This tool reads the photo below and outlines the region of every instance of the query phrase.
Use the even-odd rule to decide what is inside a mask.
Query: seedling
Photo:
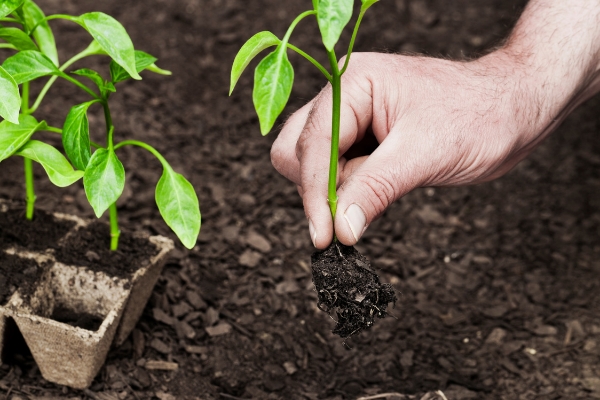
[[[117,250],[120,233],[118,222],[116,202],[122,193],[125,185],[125,169],[115,152],[128,145],[144,148],[156,157],[164,169],[156,187],[155,199],[162,217],[188,249],[193,247],[199,234],[201,218],[197,196],[191,184],[173,169],[161,154],[149,144],[136,140],[114,141],[119,132],[113,124],[108,98],[116,91],[116,84],[131,78],[141,80],[139,73],[145,70],[164,75],[172,74],[155,66],[156,58],[147,53],[135,49],[124,27],[112,17],[100,12],[92,12],[77,16],[58,14],[46,16],[33,0],[0,0],[0,39],[4,40],[0,47],[17,53],[5,59],[0,69],[0,116],[5,119],[0,123],[0,161],[15,155],[22,156],[24,160],[26,191],[26,218],[31,220],[34,214],[35,194],[33,176],[33,161],[40,163],[47,173],[51,182],[60,187],[68,186],[83,178],[83,184],[87,198],[98,218],[108,209],[111,229],[111,250]],[[89,101],[71,107],[62,128],[50,126],[44,121],[38,121],[34,115],[57,78],[65,79],[91,96]],[[60,63],[53,33],[48,21],[55,19],[67,20],[79,25],[91,35],[92,40],[89,46],[63,63]],[[106,131],[104,145],[91,141],[87,114],[89,107],[101,106],[104,112]],[[99,72],[86,68],[66,72],[69,67],[83,59],[95,55],[110,56],[110,79],[105,79]],[[42,130],[60,134],[66,157],[56,148],[42,141],[32,139],[33,134]],[[30,105],[30,83],[38,79],[48,79],[34,101]],[[94,84],[95,90],[88,86],[89,81]],[[88,79],[81,81],[75,77]]]
[[[242,46],[234,61],[231,73],[230,95],[242,73],[254,57],[267,48],[276,46],[275,50],[266,56],[256,67],[254,80],[253,99],[263,136],[268,134],[288,101],[294,81],[294,70],[287,56],[287,49],[295,51],[316,66],[332,85],[332,125],[328,188],[328,201],[332,217],[335,218],[337,203],[337,180],[339,149],[341,93],[341,77],[348,68],[356,36],[365,12],[379,0],[363,0],[343,65],[340,70],[334,48],[343,30],[352,17],[354,0],[313,0],[313,9],[300,14],[291,24],[282,40],[269,31],[258,32]],[[314,253],[312,260],[313,281],[318,294],[318,307],[330,314],[337,313],[337,322],[333,332],[346,338],[372,326],[376,318],[383,318],[389,314],[385,311],[389,303],[397,300],[390,284],[381,284],[377,275],[371,268],[367,260],[354,249],[340,244],[335,240],[326,251]],[[316,17],[330,65],[330,72],[312,57],[289,42],[292,32],[300,21],[309,16]]]
[[[339,151],[340,110],[341,102],[341,77],[348,67],[357,33],[365,13],[377,0],[363,0],[350,42],[343,67],[339,68],[334,47],[338,42],[342,32],[352,17],[354,0],[313,0],[313,9],[302,13],[291,24],[282,40],[269,31],[259,32],[247,41],[240,50],[234,60],[231,74],[230,95],[239,78],[252,59],[265,49],[276,46],[275,50],[266,56],[256,67],[254,79],[253,100],[259,119],[261,132],[263,136],[268,134],[288,102],[294,79],[294,70],[287,56],[287,49],[295,51],[317,67],[332,85],[333,93],[331,145],[328,186],[328,201],[332,217],[335,218],[337,203],[337,178]],[[308,54],[289,42],[292,32],[300,21],[309,16],[316,17],[330,65],[331,72]]]

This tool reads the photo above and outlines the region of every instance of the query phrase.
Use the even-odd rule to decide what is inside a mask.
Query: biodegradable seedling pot
[[[173,248],[173,241],[158,235],[146,238],[156,248],[156,252],[140,267],[129,276],[111,276],[107,273],[76,265],[67,265],[56,260],[54,251],[29,251],[18,246],[5,248],[0,257],[0,262],[10,262],[14,266],[23,261],[26,271],[32,271],[32,284],[15,289],[0,306],[0,357],[5,357],[12,345],[11,341],[21,333],[35,360],[44,378],[49,381],[79,389],[87,388],[95,377],[105,360],[111,344],[119,345],[125,340],[136,324],[162,270],[167,255]],[[73,222],[73,226],[59,241],[59,246],[71,235],[76,235],[90,223],[73,216],[53,214],[57,220]],[[0,212],[11,212],[7,203],[0,203]],[[0,282],[0,287],[11,283]]]

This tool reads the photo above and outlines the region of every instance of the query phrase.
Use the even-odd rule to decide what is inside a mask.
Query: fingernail
[[[310,236],[314,246],[316,247],[316,245],[317,233],[311,220],[309,218],[309,230]]]
[[[356,241],[358,241],[364,230],[366,223],[366,217],[364,213],[360,207],[356,204],[352,204],[345,210],[344,217],[347,221],[354,237]]]

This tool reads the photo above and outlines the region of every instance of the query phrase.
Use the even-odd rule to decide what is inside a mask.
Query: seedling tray
[[[145,263],[128,277],[110,276],[107,272],[93,270],[88,267],[65,264],[57,261],[53,251],[30,251],[16,247],[4,248],[0,262],[23,262],[34,276],[32,285],[18,288],[7,296],[0,306],[0,361],[10,353],[14,340],[20,332],[31,352],[44,378],[49,381],[81,390],[89,386],[103,364],[112,344],[121,345],[137,322],[161,272],[167,255],[173,248],[173,241],[160,236],[151,236],[146,239],[156,247],[156,253]],[[54,214],[56,219],[74,222],[73,226],[59,241],[59,245],[69,236],[86,227],[90,223],[74,216]],[[10,203],[0,201],[0,212],[10,212]],[[0,282],[7,293],[9,282]]]

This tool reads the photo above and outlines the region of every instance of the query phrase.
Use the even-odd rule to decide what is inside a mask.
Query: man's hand
[[[370,223],[393,202],[416,187],[468,185],[492,180],[504,174],[525,157],[564,119],[573,108],[600,89],[598,57],[600,46],[596,47],[596,53],[588,51],[599,41],[597,22],[590,32],[580,25],[589,19],[590,8],[600,17],[600,5],[561,5],[559,0],[532,1],[505,47],[478,60],[467,62],[374,53],[353,53],[349,67],[342,79],[342,95],[338,208],[333,227],[327,200],[327,186],[331,131],[331,87],[327,86],[317,97],[290,117],[272,148],[272,163],[278,171],[297,184],[308,217],[311,238],[316,248],[325,248],[332,240],[334,231],[341,243],[349,245],[356,243]],[[546,32],[550,18],[558,18],[558,24],[575,23],[585,32],[587,56],[576,54],[579,58],[574,62],[573,48],[568,54],[556,53],[554,46],[548,46],[548,37],[560,36],[555,29]],[[570,19],[561,14],[562,7],[572,15]],[[528,30],[542,37],[527,37]],[[572,43],[582,43],[580,35]]]

